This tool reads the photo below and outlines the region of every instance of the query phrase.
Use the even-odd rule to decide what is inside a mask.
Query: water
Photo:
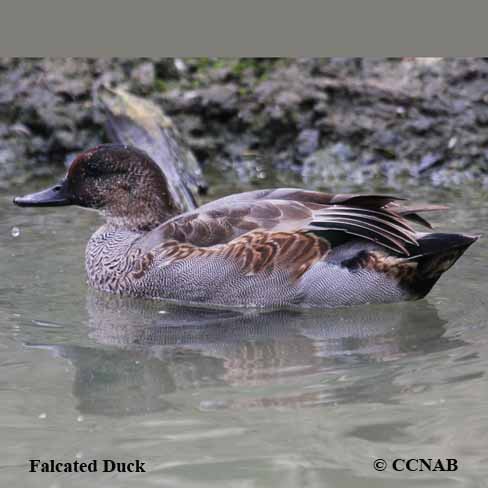
[[[488,239],[482,239],[447,273],[426,301],[303,313],[208,310],[170,306],[162,303],[118,298],[89,290],[84,282],[83,257],[85,242],[100,221],[95,213],[75,208],[47,209],[17,209],[10,204],[10,195],[0,195],[0,486],[25,487],[254,487],[382,487],[485,486],[488,473],[488,324],[486,282],[488,267]],[[482,232],[488,230],[488,203],[485,195],[444,193],[419,187],[415,194],[426,201],[448,201],[454,210],[433,220],[448,223],[451,230]],[[28,459],[131,461],[136,458],[146,463],[146,474],[83,473],[28,473]],[[373,471],[374,459],[413,458],[456,458],[460,468],[455,472],[395,472],[389,467],[383,472]]]

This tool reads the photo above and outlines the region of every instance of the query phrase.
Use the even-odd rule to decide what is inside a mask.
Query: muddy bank
[[[289,170],[302,176],[308,186],[339,187],[346,181],[359,184],[372,180],[378,186],[399,187],[421,181],[448,187],[468,184],[488,186],[488,62],[484,60],[416,59],[405,58],[382,60],[340,59],[260,60],[141,59],[87,60],[18,60],[4,59],[0,61],[0,184],[4,187],[61,166],[78,151],[106,140],[103,117],[94,104],[95,89],[101,82],[123,87],[158,103],[174,119],[204,168],[236,169],[240,178],[266,179],[266,172]]]

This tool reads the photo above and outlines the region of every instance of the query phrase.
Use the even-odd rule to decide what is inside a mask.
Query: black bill
[[[67,191],[64,184],[62,183],[38,192],[23,196],[15,197],[13,201],[16,205],[25,207],[32,206],[62,206],[74,204],[73,200]]]

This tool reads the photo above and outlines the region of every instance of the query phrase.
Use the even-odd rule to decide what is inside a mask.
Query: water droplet
[[[44,412],[42,413],[37,417],[40,419],[46,419],[47,417],[47,413]]]
[[[20,235],[20,231],[19,227],[14,226],[13,228],[12,226],[11,233],[12,237],[18,237]]]

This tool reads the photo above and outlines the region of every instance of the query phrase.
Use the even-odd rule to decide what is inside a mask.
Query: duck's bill
[[[72,199],[61,183],[52,187],[39,192],[14,198],[14,203],[19,206],[27,207],[32,206],[59,206],[72,205],[73,201]]]

